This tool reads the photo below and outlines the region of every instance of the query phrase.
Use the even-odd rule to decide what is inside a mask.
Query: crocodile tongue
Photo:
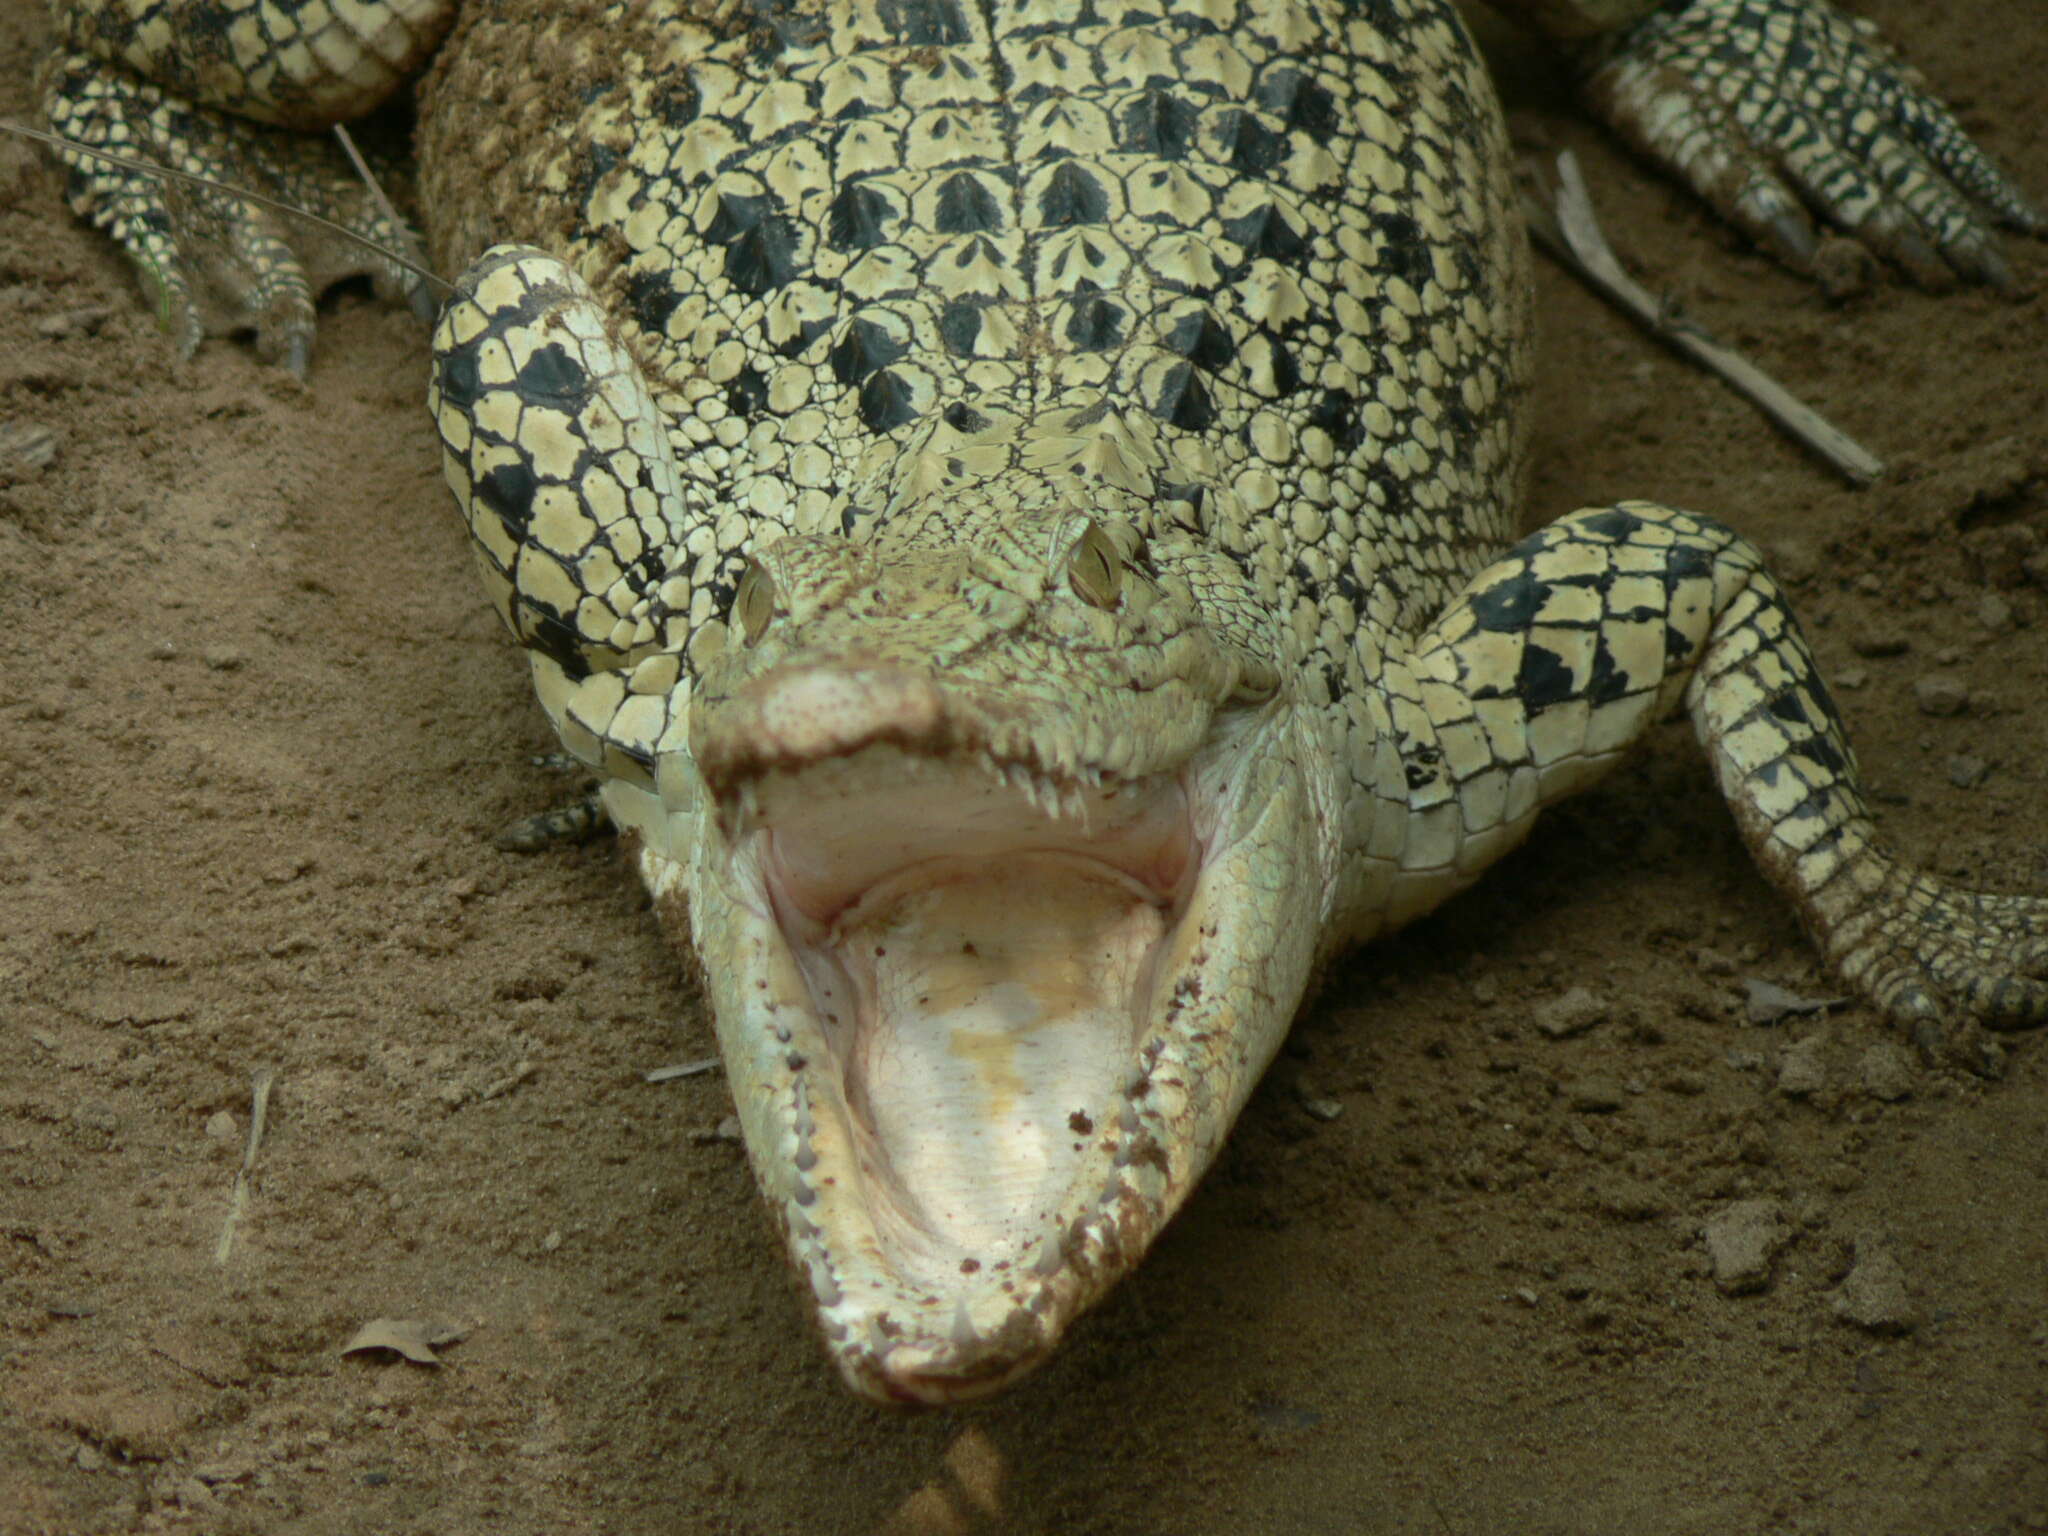
[[[1315,831],[1327,787],[1308,783],[1284,712],[1239,725],[1172,771],[1127,783],[1019,769],[939,729],[835,736],[832,754],[720,762],[682,870],[680,836],[642,835],[642,870],[672,926],[687,920],[711,993],[722,1050],[757,1177],[808,1280],[827,1344],[853,1388],[881,1401],[950,1403],[989,1393],[1044,1359],[1072,1320],[1138,1260],[1201,1174],[1281,1038],[1305,986],[1327,894]]]

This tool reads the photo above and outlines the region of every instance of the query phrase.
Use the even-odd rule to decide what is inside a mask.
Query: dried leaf
[[[345,1355],[376,1350],[392,1351],[418,1364],[436,1366],[442,1363],[433,1351],[460,1341],[467,1330],[425,1321],[379,1318],[362,1325],[340,1352]]]
[[[1809,998],[1760,978],[1745,978],[1745,1016],[1751,1025],[1774,1024],[1787,1017],[1814,1013],[1845,1005],[1853,1000],[1847,997]]]

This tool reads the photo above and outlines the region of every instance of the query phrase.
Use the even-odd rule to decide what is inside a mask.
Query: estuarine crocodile
[[[1191,1190],[1329,959],[1440,904],[1521,839],[1543,806],[1599,777],[1657,720],[1688,712],[1747,844],[1845,981],[1908,1026],[2031,1025],[2048,1016],[2048,901],[1955,889],[1895,861],[1877,842],[1838,717],[1783,597],[1750,544],[1709,518],[1641,501],[1582,509],[1516,544],[1531,292],[1502,119],[1460,19],[1442,0],[838,0],[817,4],[473,0],[436,57],[421,98],[417,149],[435,259],[467,269],[436,327],[430,406],[488,592],[530,656],[539,699],[570,750],[592,768],[665,924],[700,959],[754,1169],[847,1381],[879,1400],[958,1401],[1016,1378],[1138,1258]],[[1988,222],[2040,223],[1863,28],[1804,0],[1530,5],[1578,54],[1596,101],[1788,260],[1812,255],[1807,199],[1914,271],[2007,281]],[[304,140],[232,127],[193,97],[303,129],[385,94],[435,48],[456,7],[432,0],[58,0],[70,48],[50,65],[50,118],[64,133],[272,184],[366,229],[383,224]],[[253,323],[268,354],[304,365],[313,281],[353,256],[289,243],[243,205],[76,161],[74,200],[127,244],[184,345],[211,324]]]

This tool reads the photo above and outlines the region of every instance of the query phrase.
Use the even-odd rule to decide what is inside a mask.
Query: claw
[[[1900,230],[1885,244],[1884,253],[1905,270],[1923,287],[1936,292],[1947,291],[1955,286],[1955,272],[1931,243],[1918,234],[1909,230]]]
[[[1802,268],[1810,268],[1818,252],[1819,243],[1810,221],[1801,213],[1789,210],[1770,218],[1769,225],[1774,240],[1793,263]]]
[[[2022,297],[2023,290],[2007,260],[1997,246],[1986,243],[1966,246],[1952,253],[1952,257],[1965,277],[1983,282],[2007,299]]]
[[[2000,210],[2006,222],[2019,231],[2036,236],[2048,234],[2048,214],[2044,214],[2038,205],[2016,189],[2010,189],[2007,195],[2007,205]]]

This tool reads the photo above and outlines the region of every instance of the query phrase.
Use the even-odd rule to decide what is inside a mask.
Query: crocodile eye
[[[758,562],[750,559],[734,596],[731,612],[748,644],[758,641],[772,619],[777,595],[773,578]]]
[[[1076,594],[1090,604],[1105,609],[1116,607],[1123,588],[1124,555],[1110,534],[1099,524],[1092,522],[1069,550],[1067,564],[1069,582]]]

